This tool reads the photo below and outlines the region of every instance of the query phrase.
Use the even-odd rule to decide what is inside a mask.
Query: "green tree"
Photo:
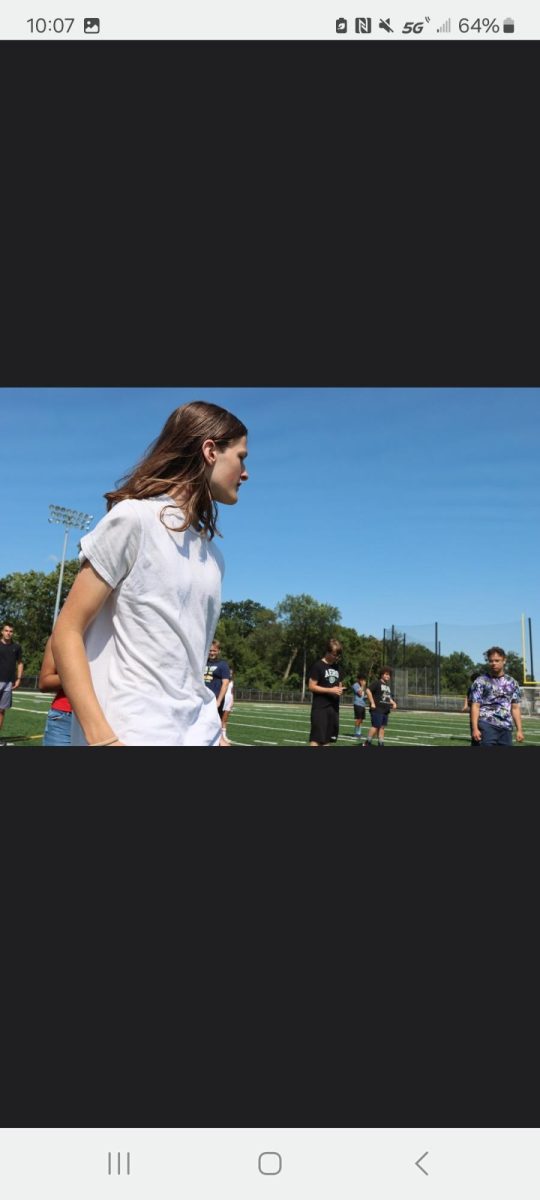
[[[223,604],[216,632],[224,657],[234,666],[236,683],[241,686],[270,689],[279,675],[281,635],[275,612],[253,601],[249,600],[244,602],[227,602]]]
[[[38,674],[45,645],[51,632],[60,570],[60,563],[49,573],[31,571],[24,573],[13,573],[0,580],[0,624],[10,620],[14,627],[14,638],[22,645],[25,674]],[[79,568],[79,559],[66,560],[62,584],[61,604],[67,595]]]
[[[266,608],[258,602],[249,599],[241,602],[227,601],[222,604],[220,616],[220,621],[226,619],[231,621],[242,637],[246,637],[262,624],[271,621],[275,621],[275,615],[272,609]]]
[[[470,676],[474,669],[473,660],[465,653],[456,651],[441,659],[441,691],[458,694],[467,692],[470,682]]]
[[[505,669],[507,674],[511,675],[520,684],[522,684],[524,680],[524,669],[523,658],[516,651],[508,651],[506,665]]]
[[[382,664],[382,642],[373,636],[358,634],[356,630],[348,627],[338,626],[335,635],[341,642],[343,649],[341,664],[342,672],[348,684],[352,685],[359,672],[363,672],[368,680],[373,679],[378,667]]]
[[[303,669],[302,674],[302,698],[305,697],[306,676],[308,657],[312,662],[323,653],[324,643],[333,635],[341,615],[336,607],[326,604],[321,604],[309,595],[302,594],[298,596],[287,595],[276,607],[276,613],[283,626],[285,636],[284,640],[289,656],[282,680],[287,680],[298,653],[302,654]]]

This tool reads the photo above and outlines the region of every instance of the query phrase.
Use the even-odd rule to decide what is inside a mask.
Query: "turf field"
[[[236,702],[228,722],[227,733],[233,745],[306,745],[309,737],[310,706]],[[385,734],[385,747],[398,746],[470,746],[469,714],[398,711],[390,714]],[[354,736],[354,722],[352,705],[342,704],[340,708],[340,732],[337,744],[341,747],[353,746],[358,749],[358,743]],[[520,748],[531,745],[540,746],[540,718],[524,718],[523,725],[526,740]],[[370,726],[369,716],[362,725],[362,743]]]
[[[310,719],[310,706],[236,702],[228,722],[228,735],[233,745],[245,746],[270,745],[281,746],[307,745]],[[385,738],[385,747],[400,746],[437,746],[458,747],[469,746],[469,719],[467,714],[399,711],[390,715]],[[13,707],[6,714],[1,739],[2,744],[18,746],[40,746],[51,697],[38,693],[22,692],[18,690],[14,695]],[[340,708],[340,732],[338,746],[359,748],[353,734],[354,727],[352,706],[345,704]],[[540,718],[524,718],[523,723],[526,741],[520,749],[533,745],[540,746]],[[369,725],[368,717],[363,726],[363,741]]]

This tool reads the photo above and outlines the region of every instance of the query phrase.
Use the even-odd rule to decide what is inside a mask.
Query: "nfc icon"
[[[366,34],[370,34],[372,30],[372,17],[360,17],[355,20],[356,33]]]
[[[131,1167],[129,1151],[125,1156],[125,1162],[123,1166],[122,1161],[122,1156],[119,1151],[115,1156],[110,1151],[108,1154],[108,1176],[115,1174],[119,1176],[122,1174],[130,1175]]]

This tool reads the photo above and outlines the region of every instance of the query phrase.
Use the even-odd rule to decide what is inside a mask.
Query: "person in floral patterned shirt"
[[[495,646],[484,652],[488,662],[489,672],[481,673],[473,683],[470,692],[471,737],[473,745],[479,745],[483,747],[499,746],[512,746],[512,723],[516,728],[516,738],[519,743],[524,739],[520,709],[521,692],[516,680],[505,674],[506,655],[502,648]]]

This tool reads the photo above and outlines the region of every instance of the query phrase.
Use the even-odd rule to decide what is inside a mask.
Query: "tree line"
[[[485,667],[485,660],[476,664],[465,652],[457,651],[438,659],[433,651],[419,643],[400,644],[400,634],[396,629],[392,644],[342,624],[339,608],[304,594],[288,595],[272,609],[251,599],[223,602],[216,633],[224,655],[234,668],[236,686],[264,691],[281,690],[305,692],[310,666],[321,656],[329,636],[338,638],[343,648],[341,667],[346,683],[351,685],[359,670],[373,681],[381,666],[425,669],[432,691],[436,671],[441,692],[464,694],[467,690],[472,672]],[[23,648],[25,675],[38,675],[46,641],[51,631],[60,571],[59,565],[50,572],[13,573],[0,579],[0,624],[10,621]],[[79,569],[79,559],[75,558],[65,562],[61,596],[63,602]],[[508,651],[507,671],[520,682],[523,678],[522,658],[513,651]]]

